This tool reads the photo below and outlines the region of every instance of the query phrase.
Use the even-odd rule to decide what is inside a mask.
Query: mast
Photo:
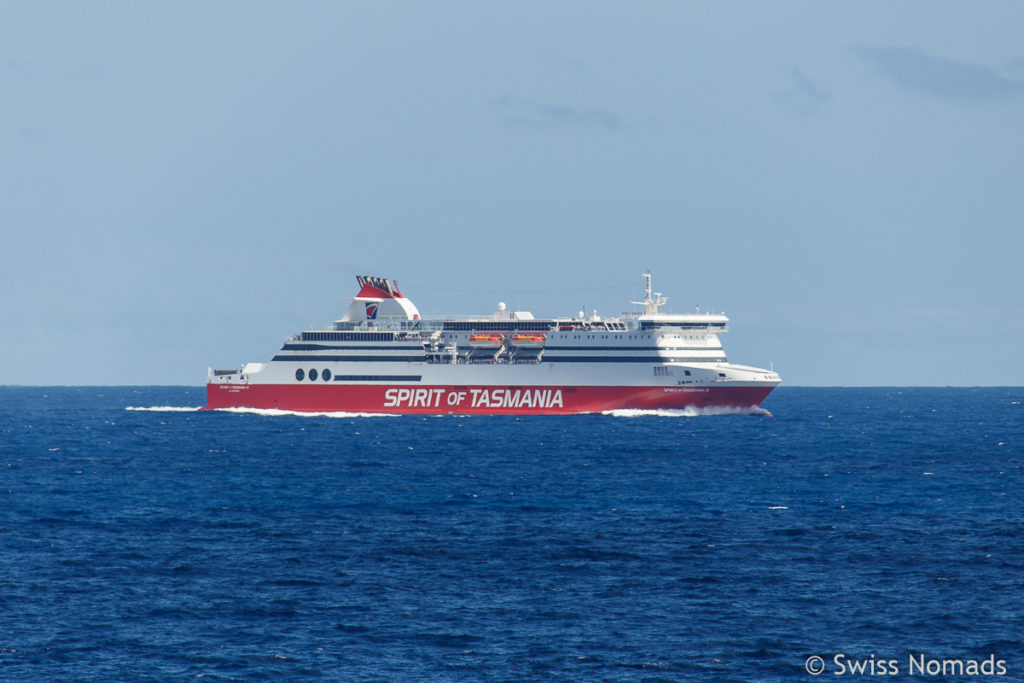
[[[642,274],[646,281],[645,292],[645,299],[641,302],[636,301],[630,302],[636,305],[643,305],[645,309],[644,312],[645,315],[658,315],[658,307],[667,303],[667,298],[662,296],[660,292],[655,292],[652,299],[652,286],[651,281],[652,277],[650,271]]]

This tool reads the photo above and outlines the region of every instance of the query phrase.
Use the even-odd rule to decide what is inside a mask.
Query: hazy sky
[[[575,314],[583,305],[608,316],[630,308],[648,268],[674,311],[723,309],[733,320],[723,340],[731,362],[775,367],[789,385],[1024,385],[1024,2],[408,2],[45,2],[6,0],[0,12],[0,384],[203,384],[207,369],[269,359],[286,335],[339,318],[362,273],[393,277],[424,314],[490,313],[499,299],[541,315]]]

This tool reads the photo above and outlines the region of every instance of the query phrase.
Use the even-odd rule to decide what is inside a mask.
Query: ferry
[[[338,412],[392,414],[573,414],[625,410],[678,410],[758,412],[763,399],[782,381],[774,370],[729,363],[719,338],[730,320],[722,313],[661,313],[668,298],[652,291],[650,272],[645,274],[645,298],[634,312],[607,319],[595,314],[540,319],[525,311],[511,311],[501,302],[493,315],[423,318],[415,305],[400,292],[397,281],[375,276],[357,276],[359,290],[342,317],[326,329],[307,330],[289,338],[268,362],[249,362],[234,370],[209,369],[207,381],[207,409],[246,408],[306,412]]]

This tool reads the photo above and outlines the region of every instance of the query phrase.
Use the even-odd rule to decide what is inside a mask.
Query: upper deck
[[[367,333],[379,331],[395,331],[430,336],[435,333],[484,332],[512,333],[525,332],[601,332],[624,333],[637,332],[675,334],[682,332],[716,334],[727,331],[728,318],[722,314],[702,313],[668,314],[658,311],[668,300],[660,293],[651,293],[651,274],[647,273],[645,300],[632,302],[644,310],[623,313],[618,317],[603,319],[595,313],[588,318],[582,311],[576,317],[536,318],[529,311],[508,311],[504,303],[499,303],[497,311],[489,315],[465,316],[421,316],[417,308],[399,292],[397,285],[383,278],[363,276],[357,278],[362,288],[342,318],[334,322],[333,330],[340,332]]]

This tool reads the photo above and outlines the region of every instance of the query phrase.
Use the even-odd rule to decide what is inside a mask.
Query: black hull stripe
[[[311,363],[330,362],[424,362],[425,356],[421,355],[415,356],[387,355],[275,355],[271,361],[285,361]]]
[[[292,351],[349,350],[373,350],[386,351],[390,350],[399,351],[418,351],[423,348],[421,343],[396,342],[389,345],[367,345],[349,344],[341,345],[319,344],[295,343],[287,343],[282,347],[281,351]]]
[[[720,351],[722,347],[681,347],[677,346],[669,347],[647,346],[568,346],[549,344],[544,347],[546,351],[611,351],[634,352],[652,352],[672,350],[677,351]]]
[[[335,375],[333,379],[337,382],[343,381],[358,382],[418,382],[422,380],[422,375]]]
[[[688,357],[666,356],[552,356],[544,355],[542,362],[553,362],[605,363],[628,362],[660,364],[671,362],[726,362],[726,357]]]

